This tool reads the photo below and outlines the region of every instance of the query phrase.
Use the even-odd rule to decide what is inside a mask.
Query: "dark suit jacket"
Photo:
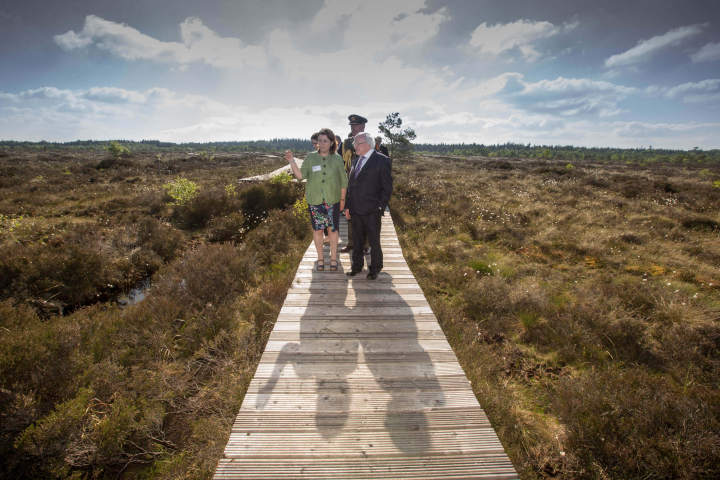
[[[353,165],[349,175],[347,195],[345,206],[352,214],[368,215],[379,210],[383,216],[392,193],[393,185],[389,157],[371,149],[370,155],[365,161],[356,179],[355,174],[357,159],[353,161]]]
[[[386,146],[381,144],[379,148],[380,148],[380,153],[384,154],[384,155],[389,157],[389,153],[387,148]]]

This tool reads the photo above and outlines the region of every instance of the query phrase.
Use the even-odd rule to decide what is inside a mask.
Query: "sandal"
[[[331,260],[330,267],[330,271],[337,271],[338,269],[338,267],[337,260]],[[335,262],[335,265],[333,265],[333,262]]]
[[[317,270],[320,271],[324,271],[324,260],[318,260],[317,263]]]

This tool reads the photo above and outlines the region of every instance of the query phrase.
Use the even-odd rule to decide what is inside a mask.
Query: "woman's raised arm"
[[[285,150],[285,158],[288,162],[289,163],[294,174],[298,180],[302,180],[302,174],[300,170],[294,161],[293,153],[289,150]]]

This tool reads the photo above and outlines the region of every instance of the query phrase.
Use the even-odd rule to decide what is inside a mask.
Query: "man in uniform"
[[[364,117],[352,114],[348,117],[351,133],[349,137],[339,146],[337,153],[342,156],[347,174],[349,175],[351,169],[354,161],[358,158],[353,145],[354,137],[365,130],[365,124],[369,121]],[[348,221],[348,244],[339,251],[345,253],[353,251],[353,236],[351,223]],[[368,240],[366,240],[364,253],[368,254],[370,249]]]

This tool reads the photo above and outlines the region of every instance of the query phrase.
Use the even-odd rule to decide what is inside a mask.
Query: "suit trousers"
[[[368,267],[369,273],[379,273],[383,267],[383,257],[380,239],[382,212],[378,211],[368,215],[360,215],[356,213],[351,213],[351,220],[354,245],[363,245],[368,241],[371,249],[370,254],[371,258]],[[352,252],[352,271],[361,271],[364,265],[364,253],[362,248],[354,248]]]
[[[348,243],[347,245],[354,248],[353,230],[352,223],[350,220],[348,223]],[[369,244],[367,240],[366,240],[365,244],[365,248],[369,247]]]

